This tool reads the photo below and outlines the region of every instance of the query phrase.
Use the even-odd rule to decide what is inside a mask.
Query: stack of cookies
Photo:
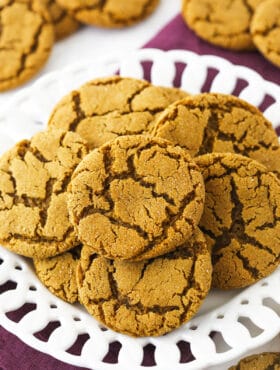
[[[244,1],[238,0],[205,0],[201,1],[193,0],[182,0],[182,14],[186,23],[198,36],[215,45],[225,48],[235,50],[252,50],[256,48],[271,62],[280,67],[280,46],[279,42],[280,34],[280,0],[248,0]]]
[[[70,303],[78,301],[100,322],[116,331],[133,336],[158,336],[173,330],[189,320],[196,313],[211,287],[225,289],[245,287],[270,274],[279,265],[280,211],[280,147],[272,126],[256,108],[236,97],[220,94],[201,94],[193,97],[178,89],[153,86],[145,81],[116,76],[92,81],[65,96],[57,105],[50,116],[47,131],[36,134],[31,140],[20,142],[0,159],[0,243],[14,252],[33,258],[37,275],[52,293]]]
[[[65,0],[13,0],[13,1],[0,1],[0,18],[1,22],[0,35],[0,91],[4,91],[20,85],[30,79],[41,69],[48,59],[55,41],[60,40],[76,31],[82,23],[103,27],[116,28],[126,27],[139,22],[147,17],[155,10],[159,3],[159,0],[132,0],[128,1],[124,0],[112,0],[108,1],[94,0],[77,0],[73,1]]]

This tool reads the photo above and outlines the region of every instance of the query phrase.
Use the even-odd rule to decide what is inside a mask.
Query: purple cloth
[[[220,56],[236,64],[244,65],[253,69],[259,73],[266,79],[280,84],[280,70],[267,61],[257,52],[235,52],[219,48],[211,45],[196,37],[192,31],[185,25],[180,15],[178,15],[166,26],[149,42],[145,46],[164,50],[177,49],[184,49],[193,51],[199,54],[210,54]],[[83,369],[66,364],[38,351],[33,349],[26,345],[13,335],[7,332],[4,328],[0,327],[0,370],[23,370],[38,369],[51,370],[55,369],[66,370]],[[181,351],[181,362],[187,362],[193,359],[187,342],[179,342],[178,345]],[[145,349],[145,358],[142,365],[146,366],[150,366],[154,364],[154,349],[152,345],[148,345]],[[104,360],[109,363],[116,361],[117,355],[120,348],[118,344],[115,343],[110,346],[110,351]],[[46,341],[52,330],[56,327],[56,322],[51,326],[36,336],[39,338]],[[83,342],[88,338],[81,337],[71,350],[73,354],[78,353]],[[23,309],[18,312],[11,314],[11,318],[18,321],[23,314]],[[25,310],[35,309],[29,305]],[[7,289],[5,286],[2,291]]]
[[[190,50],[195,52],[200,55],[205,54],[210,54],[222,57],[230,61],[234,64],[243,65],[248,67],[254,70],[260,74],[266,79],[274,82],[280,85],[280,69],[274,66],[268,61],[257,51],[247,51],[239,52],[227,50],[214,46],[197,37],[186,25],[183,20],[181,15],[178,15],[161,31],[144,46],[147,48],[156,48],[164,50],[177,49]]]

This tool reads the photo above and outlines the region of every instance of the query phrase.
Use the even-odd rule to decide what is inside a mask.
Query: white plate
[[[193,320],[170,334],[157,338],[142,338],[134,339],[103,328],[78,305],[70,305],[53,296],[37,279],[27,259],[16,255],[0,247],[0,286],[11,280],[17,284],[13,289],[0,294],[0,324],[29,345],[68,363],[97,370],[106,369],[143,369],[144,347],[150,343],[154,346],[155,370],[200,369],[226,362],[270,340],[280,331],[280,268],[267,278],[242,291],[220,292],[211,292],[198,314]],[[265,99],[272,104],[265,111],[266,117],[270,119],[275,127],[280,125],[280,87],[263,79],[255,72],[245,67],[235,66],[225,60],[212,56],[201,56],[185,51],[176,51],[164,52],[153,49],[144,49],[125,56],[116,56],[99,62],[82,64],[46,75],[33,85],[15,96],[0,114],[0,151],[2,152],[20,139],[27,138],[43,128],[54,105],[64,94],[93,78],[112,75],[117,69],[122,76],[140,78],[144,77],[143,62],[151,62],[150,80],[157,85],[174,86],[174,79],[179,81],[179,86],[193,94],[201,91],[207,79],[210,91],[228,93],[237,92],[239,96],[259,107]],[[33,303],[37,307],[28,313],[17,323],[11,320],[6,314],[19,308],[27,303]],[[109,349],[109,344],[117,340],[121,345],[117,363],[110,364],[103,361]],[[60,321],[60,326],[53,331],[47,342],[43,342],[33,335],[54,321]],[[82,347],[80,355],[74,355],[67,352],[81,334],[88,334],[89,338]],[[181,341],[189,343],[194,360],[188,363],[183,363],[179,360],[184,358],[184,346],[176,345]],[[185,69],[179,73],[175,73],[178,66]]]

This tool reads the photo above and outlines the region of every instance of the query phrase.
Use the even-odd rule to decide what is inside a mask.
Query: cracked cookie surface
[[[41,0],[49,11],[51,19],[52,22],[54,27],[55,35],[56,40],[60,40],[73,33],[79,28],[80,24],[80,23],[67,13],[67,11],[60,6],[59,5],[57,1],[58,0]]]
[[[64,97],[57,105],[54,109],[49,120],[49,126],[54,126],[62,129],[76,132],[87,141],[91,149],[98,147],[110,140],[123,135],[143,134],[150,131],[157,116],[170,104],[189,95],[181,90],[173,88],[168,88],[153,86],[146,81],[129,78],[124,78],[115,76],[106,78],[94,80],[84,85],[78,90],[72,92]]]
[[[84,244],[89,246],[98,253],[108,258],[139,260],[151,258],[171,251],[191,236],[200,219],[203,210],[204,200],[204,186],[202,176],[193,160],[185,150],[162,139],[138,135],[118,138],[93,151],[82,161],[73,174],[70,187],[68,206],[72,222],[76,228],[79,240]]]
[[[53,294],[67,302],[71,303],[75,303],[78,299],[78,291],[76,277],[77,268],[80,257],[81,245],[72,249],[57,256],[52,257],[44,259],[35,259],[33,260],[36,273],[38,277],[41,281],[49,290]]]
[[[33,76],[44,64],[48,58],[54,41],[54,32],[52,23],[50,21],[50,16],[46,8],[40,0],[7,0],[0,3],[0,91],[6,90],[21,84]]]
[[[269,60],[277,66],[280,67],[280,4],[280,0],[265,0],[257,9],[252,20],[251,27],[251,32],[253,40],[255,44],[261,53]]]
[[[252,355],[242,359],[239,363],[235,366],[230,367],[229,370],[254,370],[252,369],[261,370],[279,370],[280,368],[280,353],[272,352],[267,352],[265,353]]]
[[[139,22],[151,14],[159,4],[159,0],[99,0],[78,0],[73,1],[65,0],[57,0],[59,4],[70,12],[73,17],[82,22],[87,24],[111,28],[122,28]]]
[[[256,160],[265,165],[269,170],[274,172],[280,177],[280,148],[278,138],[271,124],[258,109],[245,101],[233,96],[221,94],[206,93],[187,98],[173,104],[165,110],[156,122],[153,135],[166,139],[188,150],[192,156],[202,155],[207,153],[216,152],[229,152],[244,155]]]
[[[182,10],[183,18],[191,29],[200,37],[209,42],[218,46],[235,50],[241,50],[254,49],[254,45],[250,33],[250,23],[256,6],[260,4],[262,0],[202,0],[198,1],[194,0],[183,0]]]
[[[211,275],[212,271],[211,258],[202,233],[197,228],[192,238],[179,247],[176,251],[154,259],[140,262],[114,261],[99,256],[93,253],[91,248],[83,247],[77,275],[79,295],[80,300],[92,315],[107,326],[116,331],[133,336],[155,336],[162,335],[178,327],[190,319],[195,314],[209,290],[211,283]]]
[[[66,200],[68,184],[75,168],[88,151],[85,143],[77,134],[54,129],[36,134],[31,140],[20,141],[0,159],[0,244],[17,253],[31,258],[44,258],[56,255],[70,249],[78,244],[74,229],[70,223]]]
[[[213,286],[221,289],[239,288],[247,286],[268,275],[278,267],[280,258],[280,182],[276,176],[259,163],[248,158],[236,154],[222,153],[215,153],[197,157],[196,162],[201,170],[204,178],[206,195],[204,212],[199,225],[206,237],[207,242],[212,251],[213,273]]]

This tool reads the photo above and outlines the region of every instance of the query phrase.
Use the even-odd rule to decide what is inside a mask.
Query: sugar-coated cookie
[[[266,0],[258,7],[252,20],[251,27],[251,32],[253,40],[255,44],[261,53],[276,66],[280,67],[280,4],[280,0]]]
[[[155,118],[170,104],[189,95],[183,91],[175,88],[156,87],[143,80],[113,76],[94,80],[83,85],[79,90],[73,91],[62,99],[55,107],[49,119],[49,126],[54,126],[66,130],[76,132],[87,141],[91,149],[95,148],[119,136],[127,135],[148,133],[152,129]]]
[[[110,28],[122,28],[139,22],[151,14],[159,4],[159,0],[104,0],[77,0],[73,1],[65,0],[57,0],[59,4],[70,12],[72,16],[83,23]]]
[[[75,303],[78,299],[78,291],[76,277],[77,268],[80,257],[81,246],[78,246],[68,251],[56,256],[43,259],[35,259],[33,260],[36,273],[38,277],[41,281],[49,290],[53,294],[67,302],[71,303]]]
[[[204,186],[202,176],[193,160],[185,150],[162,139],[138,135],[121,137],[112,141],[93,151],[80,163],[72,177],[68,202],[68,206],[72,222],[76,229],[79,240],[85,245],[89,246],[98,253],[108,258],[130,260],[142,260],[158,256],[173,250],[191,236],[200,219],[204,204]]]
[[[250,24],[255,8],[262,1],[260,0],[203,0],[183,0],[182,13],[184,19],[188,25],[198,36],[211,43],[221,47],[236,50],[247,50],[254,49],[254,45],[250,33]]]
[[[247,286],[268,275],[278,267],[280,258],[280,182],[276,176],[259,163],[243,156],[229,153],[212,153],[197,158],[196,161],[202,173],[204,179],[206,195],[204,212],[200,222],[200,228],[204,233],[209,246],[212,250],[213,274],[213,286],[221,289],[239,288]]]
[[[1,21],[0,34],[0,92],[17,86],[29,79],[45,64],[50,54],[54,40],[54,29],[51,21],[49,12],[41,0],[16,0],[12,1],[2,1],[0,8],[0,17]]]
[[[68,185],[73,171],[88,151],[85,143],[77,134],[54,129],[38,133],[29,140],[19,142],[0,159],[0,244],[17,253],[32,258],[43,258],[54,256],[72,248],[78,244],[75,232],[69,220],[69,216],[66,202]]]
[[[50,14],[51,20],[54,26],[56,40],[60,40],[70,35],[76,31],[79,27],[80,23],[67,13],[67,11],[60,6],[59,5],[57,1],[58,0],[40,0],[44,3]]]
[[[247,156],[260,162],[266,166],[269,170],[274,172],[280,177],[280,147],[278,138],[271,124],[258,109],[247,102],[234,96],[222,94],[210,93],[206,93],[188,97],[175,103],[167,108],[158,119],[152,134],[158,137],[161,137],[181,146],[189,151],[192,156],[200,155],[213,152],[231,152]]]
[[[211,284],[211,276],[212,270],[210,254],[208,250],[202,233],[197,229],[191,239],[175,251],[157,258],[141,262],[113,261],[97,255],[93,253],[91,248],[87,247],[83,248],[80,262],[78,266],[78,282],[79,298],[89,312],[91,314],[105,325],[116,331],[133,336],[157,336],[162,335],[178,327],[190,319],[197,311],[208,292]]]
[[[272,353],[266,352],[268,353],[263,353],[249,356],[243,359],[235,366],[230,367],[229,370],[279,370],[280,368],[280,353]]]

